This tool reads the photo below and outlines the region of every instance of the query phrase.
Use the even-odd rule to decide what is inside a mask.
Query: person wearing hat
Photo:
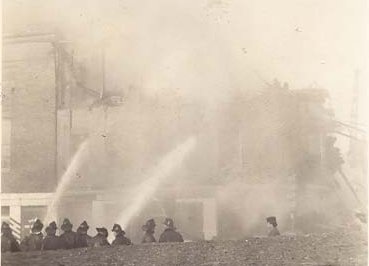
[[[4,222],[2,223],[1,232],[1,252],[15,252],[20,251],[20,247],[18,242],[12,233],[12,229],[10,227],[8,223]]]
[[[80,248],[85,247],[89,247],[93,246],[92,237],[87,234],[89,227],[89,226],[86,221],[83,221],[77,229],[77,234],[76,247]]]
[[[61,230],[64,232],[60,235],[61,244],[64,249],[71,249],[76,248],[76,243],[77,237],[76,232],[72,231],[73,225],[68,218],[65,218],[61,226]]]
[[[156,225],[154,219],[149,219],[146,223],[146,224],[142,226],[142,230],[145,232],[143,239],[142,238],[142,243],[152,243],[156,242],[156,240],[154,236],[155,228]]]
[[[45,229],[46,235],[44,239],[43,238],[42,250],[56,250],[60,248],[61,248],[61,242],[58,236],[56,236],[56,232],[57,228],[55,221],[52,221]]]
[[[110,246],[110,244],[107,239],[108,235],[108,230],[106,228],[102,227],[100,228],[96,228],[97,232],[97,235],[93,237],[93,247]]]
[[[43,226],[42,222],[38,219],[37,218],[33,224],[32,223],[31,230],[31,235],[27,236],[21,241],[20,246],[22,251],[33,251],[40,250],[42,249],[43,235],[42,231],[43,227]]]
[[[113,234],[114,232],[115,238],[112,243],[112,246],[123,245],[130,245],[132,244],[130,239],[126,237],[125,236],[125,232],[121,227],[119,224],[114,224],[113,228],[112,229]]]
[[[174,221],[170,218],[165,218],[164,222],[163,223],[166,227],[166,228],[159,238],[159,242],[184,242],[182,235],[176,231],[176,229],[174,226]]]
[[[273,227],[272,228],[268,234],[269,237],[278,236],[280,235],[280,233],[278,229],[277,230],[277,226],[276,217],[272,216],[268,217],[267,216],[266,220],[269,227]]]

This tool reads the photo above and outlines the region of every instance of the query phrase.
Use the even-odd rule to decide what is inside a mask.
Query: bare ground
[[[228,265],[332,265],[367,265],[367,234],[355,232],[338,232],[334,233],[308,235],[304,236],[283,236],[272,238],[252,238],[236,241],[206,241],[168,244],[150,244],[119,247],[94,248],[56,251],[33,252],[2,254],[2,265],[76,265],[81,266],[90,265],[196,265],[208,266],[215,265],[221,266]]]

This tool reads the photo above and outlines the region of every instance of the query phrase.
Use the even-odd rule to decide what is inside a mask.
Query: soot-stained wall
[[[4,42],[3,49],[3,79],[6,84],[6,97],[8,101],[11,124],[11,133],[10,144],[11,154],[9,171],[2,173],[2,193],[49,192],[54,191],[56,182],[55,169],[56,159],[56,122],[55,107],[56,103],[55,84],[55,67],[54,48],[50,42],[37,42],[30,37],[29,39],[17,42]]]

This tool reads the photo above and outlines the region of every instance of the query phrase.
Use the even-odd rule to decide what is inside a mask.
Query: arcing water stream
[[[175,168],[183,161],[186,156],[194,147],[196,142],[194,137],[190,137],[186,141],[164,156],[157,166],[149,172],[150,176],[136,188],[137,192],[129,204],[128,208],[124,209],[119,216],[118,219],[124,229],[128,225],[132,218],[144,207],[147,202],[153,195],[158,187],[164,179],[168,177]],[[81,165],[86,157],[91,140],[87,140],[82,143],[72,159],[67,169],[61,178],[59,182],[53,198],[48,206],[44,221],[45,224],[57,219],[57,210],[61,199],[74,177],[77,175]]]
[[[121,212],[117,221],[121,224],[122,228],[126,228],[129,223],[134,216],[142,209],[155,192],[164,179],[168,178],[174,169],[184,160],[186,156],[194,147],[196,142],[194,137],[189,137],[186,141],[164,156],[157,166],[149,172],[149,177],[145,181],[138,185],[137,189],[137,193],[134,193],[135,197],[132,198],[130,203],[128,207]]]
[[[73,157],[67,169],[61,178],[59,182],[56,190],[52,200],[48,206],[46,214],[44,220],[44,224],[48,223],[57,219],[57,209],[60,202],[61,197],[69,185],[72,180],[77,174],[84,157],[85,157],[88,149],[89,141],[87,140],[82,143]]]

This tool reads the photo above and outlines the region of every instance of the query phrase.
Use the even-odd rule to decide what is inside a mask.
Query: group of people
[[[19,244],[13,233],[8,223],[4,222],[2,224],[1,231],[2,235],[1,240],[1,251],[5,252],[30,251],[45,250],[70,249],[88,247],[128,245],[132,244],[131,240],[125,236],[125,232],[119,224],[114,224],[112,230],[111,230],[115,236],[115,238],[110,245],[108,239],[108,230],[104,227],[96,228],[97,233],[93,238],[88,234],[89,226],[85,220],[78,227],[76,232],[72,230],[73,226],[69,219],[65,218],[60,228],[64,232],[58,236],[56,234],[58,228],[54,221],[49,224],[45,229],[46,236],[41,232],[44,226],[38,218],[32,225],[31,228],[31,234],[25,237]],[[162,234],[160,235],[159,242],[184,242],[183,238],[180,233],[177,232],[174,226],[174,222],[171,218],[167,218],[163,221],[166,228]],[[144,234],[142,241],[142,243],[152,243],[156,242],[154,235],[156,225],[154,219],[150,219],[142,227]]]
[[[162,234],[160,235],[159,242],[184,242],[182,235],[178,232],[177,232],[172,219],[168,218],[166,218],[163,224],[164,224],[166,228]],[[142,230],[145,232],[143,239],[142,238],[142,243],[151,243],[156,242],[154,235],[156,225],[154,219],[151,219],[146,222],[146,224],[142,226]]]
[[[66,217],[61,226],[62,233],[59,237],[56,234],[58,228],[54,220],[45,228],[46,236],[42,233],[43,226],[42,222],[38,219],[31,225],[31,234],[25,237],[19,244],[14,236],[8,223],[4,222],[2,224],[1,231],[2,235],[1,240],[1,251],[4,252],[30,251],[45,250],[70,249],[88,247],[128,245],[132,244],[131,240],[125,236],[125,232],[119,224],[114,224],[111,231],[115,234],[115,238],[110,245],[108,238],[108,230],[104,227],[96,228],[97,233],[93,238],[88,234],[89,226],[85,220],[78,227],[76,232],[72,231],[73,225]],[[164,220],[165,229],[160,236],[158,242],[183,242],[184,240],[181,234],[177,232],[173,221],[170,217]],[[156,224],[154,219],[149,219],[142,227],[144,234],[141,243],[153,243],[157,242],[154,235]],[[277,226],[276,216],[266,217],[266,222],[271,228],[269,236],[276,236],[280,235]]]

